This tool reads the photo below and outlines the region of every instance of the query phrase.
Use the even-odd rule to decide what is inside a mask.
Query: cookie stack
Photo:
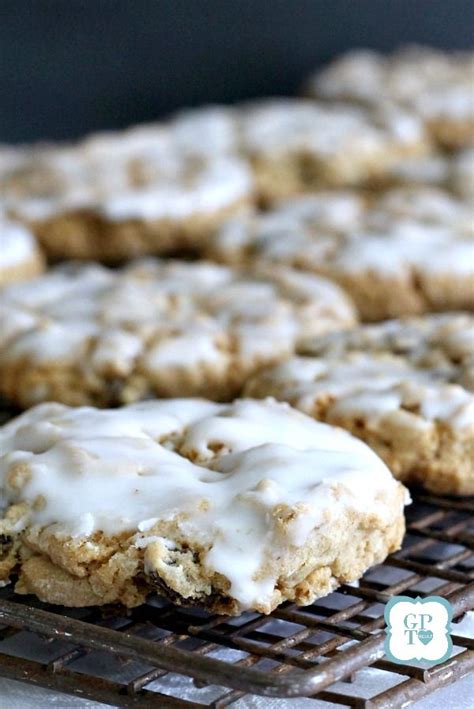
[[[67,606],[140,605],[153,590],[179,603],[231,615],[250,609],[267,614],[286,599],[304,605],[361,575],[401,546],[407,483],[446,496],[474,494],[474,111],[472,99],[473,56],[410,47],[387,57],[365,51],[350,52],[306,81],[304,98],[272,99],[231,107],[212,106],[185,112],[160,123],[90,137],[71,145],[0,146],[0,396],[25,411],[0,428],[0,493],[2,501],[0,583],[15,582],[15,591]]]

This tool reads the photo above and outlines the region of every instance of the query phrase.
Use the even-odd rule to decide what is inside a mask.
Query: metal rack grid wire
[[[424,596],[438,594],[450,600],[455,620],[474,607],[474,499],[457,500],[418,494],[407,512],[407,532],[402,549],[366,573],[358,585],[348,585],[305,608],[286,603],[267,617],[249,612],[235,619],[177,607],[155,596],[144,605],[131,610],[110,607],[76,610],[43,604],[31,597],[16,596],[9,585],[0,591],[0,676],[121,707],[210,707],[222,709],[251,693],[277,697],[310,697],[360,709],[404,707],[431,692],[456,681],[474,671],[474,640],[454,635],[455,656],[430,669],[415,663],[397,664],[384,658],[384,605],[393,595]]]

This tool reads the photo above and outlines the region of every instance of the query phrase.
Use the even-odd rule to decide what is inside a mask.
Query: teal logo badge
[[[441,663],[450,657],[452,649],[451,629],[452,611],[451,605],[447,600],[437,596],[411,598],[406,596],[396,596],[390,600],[385,609],[386,632],[385,653],[389,659],[400,664],[415,660],[427,663],[431,666]]]

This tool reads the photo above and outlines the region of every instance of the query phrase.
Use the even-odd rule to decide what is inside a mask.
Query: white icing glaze
[[[319,229],[323,231],[340,232],[344,233],[354,229],[363,224],[363,219],[365,212],[363,200],[361,196],[355,192],[345,191],[335,191],[327,192],[323,191],[318,193],[285,200],[280,202],[270,211],[262,215],[261,221],[264,229],[271,231],[279,229],[283,232],[289,232],[303,224],[311,228]]]
[[[173,181],[163,179],[161,184],[151,183],[148,187],[137,188],[105,199],[94,208],[109,219],[118,221],[135,217],[150,220],[170,218],[171,219],[183,219],[193,214],[206,214],[223,209],[245,198],[252,190],[252,179],[249,169],[242,161],[227,158],[212,161],[202,169],[190,183],[182,179]]]
[[[375,227],[380,224],[386,224],[395,218],[406,218],[424,223],[441,225],[467,233],[474,233],[474,211],[471,204],[455,197],[447,191],[433,187],[402,187],[391,190],[379,199],[374,208],[368,212],[368,224]]]
[[[254,366],[252,362],[273,360],[278,353],[291,353],[298,337],[304,334],[324,332],[338,325],[347,326],[354,322],[353,307],[337,287],[324,279],[283,268],[261,269],[253,275],[246,275],[222,266],[204,262],[190,263],[149,259],[133,263],[122,270],[109,270],[97,265],[73,265],[53,269],[41,278],[4,289],[0,298],[3,326],[0,332],[0,362],[26,356],[35,361],[62,365],[74,362],[84,372],[102,372],[109,366],[119,375],[127,374],[137,365],[152,375],[162,373],[163,369],[218,362],[224,371],[233,365]]]
[[[431,426],[435,420],[443,421],[456,428],[474,427],[474,395],[460,386],[449,384],[452,369],[448,366],[421,368],[404,358],[376,353],[355,351],[350,353],[334,352],[325,357],[295,357],[263,373],[264,389],[280,398],[289,400],[304,411],[313,413],[316,400],[326,401],[330,396],[329,408],[330,414],[351,418],[362,416],[370,422],[378,420],[381,416],[404,409],[415,412],[411,425],[422,429]]]
[[[424,140],[419,121],[392,108],[383,108],[376,114],[349,107],[336,107],[295,99],[263,102],[234,109],[215,106],[182,113],[165,123],[139,126],[124,131],[96,134],[72,146],[37,146],[0,151],[0,191],[9,211],[27,220],[41,221],[58,214],[87,210],[113,221],[132,219],[156,220],[163,219],[181,220],[196,214],[209,214],[241,203],[251,196],[254,186],[247,159],[258,152],[271,156],[303,149],[323,159],[337,157],[357,179],[361,163],[395,159],[398,148],[404,148],[406,144],[419,146]]]
[[[386,101],[409,107],[428,118],[450,117],[464,119],[472,119],[474,108],[472,81],[474,66],[474,52],[446,52],[420,47],[406,48],[387,56],[368,50],[354,50],[337,59],[310,78],[308,85],[310,92],[317,96],[340,100],[352,100],[371,106],[377,106]]]
[[[143,548],[162,539],[160,523],[175,522],[180,537],[205,548],[200,561],[208,571],[224,574],[231,582],[230,593],[244,609],[269,601],[276,582],[275,571],[270,562],[282,553],[305,544],[314,528],[328,529],[350,510],[377,516],[389,522],[402,512],[389,503],[397,485],[385,465],[369,448],[343,431],[316,422],[282,404],[244,400],[225,405],[189,399],[142,403],[116,410],[72,409],[55,404],[46,404],[29,411],[0,429],[0,475],[3,507],[23,500],[31,504],[41,495],[45,504],[31,508],[24,525],[46,527],[57,536],[87,537],[97,530],[110,534],[137,530],[136,545]],[[17,462],[28,466],[30,475],[20,492],[8,483],[8,473]],[[175,450],[160,444],[160,440],[175,433],[184,433]],[[279,523],[277,509],[283,505],[292,512],[284,526]],[[173,548],[177,538],[163,540],[167,548]],[[223,445],[217,457],[212,450],[218,444]],[[185,455],[193,455],[192,463]]]
[[[184,174],[187,165],[182,162],[177,175],[163,172],[141,186],[132,185],[125,175],[120,175],[121,166],[109,163],[98,186],[84,175],[82,183],[72,184],[70,189],[61,194],[40,198],[34,197],[7,199],[7,204],[12,211],[28,219],[35,220],[45,219],[54,214],[80,210],[92,211],[112,220],[142,218],[146,220],[165,219],[184,219],[193,214],[207,214],[230,206],[248,197],[253,187],[252,175],[244,162],[236,158],[214,159],[195,172],[191,179]],[[164,163],[158,161],[161,170]]]
[[[344,359],[349,352],[358,352],[372,353],[376,356],[391,354],[402,358],[415,373],[419,370],[424,372],[433,370],[441,383],[455,383],[474,393],[474,315],[467,313],[451,313],[428,315],[422,317],[403,320],[394,320],[372,325],[361,326],[346,331],[308,339],[301,341],[298,350],[301,354],[332,359]]]
[[[382,57],[375,51],[359,49],[350,51],[332,62],[308,82],[310,90],[325,98],[336,99],[352,98],[364,103],[374,103],[374,97],[379,96],[383,90],[384,68],[384,62]]]
[[[149,159],[151,163],[156,162],[160,159],[167,161],[173,159],[170,150],[168,133],[164,125],[156,124],[143,124],[135,126],[123,131],[109,131],[93,134],[85,138],[78,146],[87,163],[107,169],[107,160],[111,160],[114,165],[127,163],[134,159],[143,160]]]
[[[450,175],[450,162],[446,155],[437,154],[432,155],[409,157],[405,157],[393,165],[389,169],[389,175],[398,182],[412,184],[442,186],[448,183]]]
[[[210,365],[214,368],[225,368],[229,364],[230,356],[219,347],[219,340],[226,336],[217,327],[202,328],[191,328],[187,331],[170,337],[162,337],[147,353],[143,359],[143,367],[150,375],[165,368],[171,368],[190,367],[198,365]]]
[[[395,144],[400,146],[406,142],[417,144],[421,143],[424,137],[421,125],[414,116],[409,116],[398,110],[386,108],[375,114],[347,105],[328,106],[327,104],[294,99],[281,99],[259,102],[241,113],[243,151],[253,154],[278,154],[304,150],[326,158],[333,156],[338,156],[347,160],[348,150],[353,157],[382,156],[392,149]]]
[[[348,273],[365,272],[373,270],[379,274],[402,275],[412,269],[424,276],[438,277],[460,275],[466,276],[474,274],[474,240],[470,238],[457,237],[451,230],[408,222],[401,222],[380,233],[362,232],[351,236],[342,247],[331,256],[329,263],[329,269],[334,272]]]
[[[248,257],[295,265],[301,268],[309,268],[334,277],[344,273],[362,273],[373,270],[380,274],[403,276],[413,270],[422,277],[469,275],[474,272],[474,236],[472,210],[469,204],[434,188],[400,188],[387,193],[363,212],[361,204],[354,212],[359,218],[340,222],[331,219],[329,207],[337,209],[337,192],[332,198],[326,214],[321,217],[320,196],[311,196],[289,200],[267,213],[242,219],[231,219],[219,229],[210,243],[210,251],[224,260],[244,259]]]
[[[413,105],[425,119],[443,119],[465,121],[472,121],[474,118],[474,105],[473,74],[471,70],[471,76],[464,82],[458,85],[437,87],[427,91],[419,96],[413,98]]]
[[[222,106],[211,105],[197,109],[184,111],[175,116],[169,125],[172,135],[173,142],[179,151],[189,155],[195,155],[209,157],[227,155],[236,151],[238,146],[238,133],[236,117],[232,109]]]
[[[20,224],[15,222],[3,219],[0,213],[0,270],[14,266],[18,266],[25,262],[29,261],[37,255],[37,246],[34,238],[27,228]]]
[[[450,312],[400,320],[395,319],[372,325],[361,326],[342,332],[333,333],[322,337],[308,338],[300,343],[299,351],[306,354],[317,355],[335,355],[356,350],[403,355],[413,366],[431,366],[433,361],[445,367],[453,367],[452,376],[456,376],[455,370],[462,367],[474,358],[474,315],[467,313],[456,313]]]
[[[142,218],[146,220],[165,219],[183,219],[195,214],[207,214],[233,205],[249,197],[253,189],[253,178],[247,164],[237,155],[235,118],[230,108],[210,107],[181,114],[167,123],[138,126],[124,131],[103,133],[91,136],[73,146],[62,147],[42,146],[0,150],[0,192],[8,210],[30,220],[44,220],[55,214],[80,210],[92,211],[112,220]]]

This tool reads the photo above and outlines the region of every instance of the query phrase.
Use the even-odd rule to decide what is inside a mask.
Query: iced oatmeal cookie
[[[324,356],[340,355],[352,351],[360,351],[405,357],[409,363],[418,368],[428,369],[433,368],[444,372],[445,380],[460,385],[474,393],[474,315],[460,312],[445,313],[399,320],[390,320],[380,324],[348,329],[343,333],[318,337],[310,337],[300,343],[297,353]]]
[[[272,396],[285,401],[319,420],[343,427],[366,442],[383,458],[397,478],[404,482],[421,484],[431,491],[442,494],[474,495],[474,316],[466,314],[448,314],[360,327],[333,337],[314,338],[302,344],[299,355],[280,365],[268,368],[251,379],[246,388],[246,395],[259,397]]]
[[[362,108],[340,105],[330,106],[322,103],[293,99],[282,99],[258,102],[242,109],[240,124],[242,153],[249,159],[255,172],[258,194],[265,203],[295,194],[319,189],[366,185],[383,178],[393,164],[406,157],[424,154],[427,148],[424,131],[416,117],[408,116],[397,109],[383,108],[376,112],[368,112]]]
[[[307,92],[319,99],[353,101],[360,105],[376,107],[385,102],[397,105],[410,110],[423,121],[434,140],[443,147],[456,148],[474,144],[474,94],[473,89],[474,67],[474,52],[445,52],[425,47],[406,47],[386,56],[371,50],[354,50],[338,58],[311,77],[307,84]]]
[[[0,579],[5,582],[15,573],[17,593],[34,594],[46,602],[76,607],[116,603],[136,607],[154,589],[181,605],[195,605],[217,613],[238,614],[249,608],[267,614],[286,599],[305,606],[343,583],[355,581],[368,568],[399,548],[404,531],[403,507],[407,499],[403,486],[394,479],[385,465],[365,444],[340,429],[318,423],[280,402],[242,400],[220,405],[208,401],[188,399],[144,402],[113,410],[69,408],[59,404],[42,404],[0,428],[0,474],[2,502]]]
[[[190,263],[149,259],[132,263],[119,271],[92,264],[72,264],[61,266],[30,282],[7,287],[0,293],[0,393],[23,407],[51,399],[69,404],[115,405],[153,396],[200,396],[227,401],[239,392],[247,376],[262,366],[288,357],[301,337],[351,326],[356,320],[352,303],[336,285],[322,278],[283,267],[259,267],[248,273],[206,262]]]
[[[419,188],[397,188],[365,202],[360,196],[336,192],[297,197],[284,201],[268,212],[227,221],[208,242],[205,253],[212,258],[225,263],[246,265],[260,262],[291,266],[331,278],[346,290],[354,300],[363,320],[374,321],[392,317],[455,309],[474,309],[474,243],[472,211],[468,203],[435,187]]]
[[[179,116],[168,123],[141,126],[124,131],[94,135],[72,145],[43,145],[0,149],[0,197],[11,214],[27,223],[34,231],[49,256],[53,258],[95,259],[115,262],[135,256],[191,250],[207,238],[208,233],[225,218],[247,206],[253,200],[253,177],[245,161],[239,158],[234,149],[233,122],[223,109],[214,108]]]

